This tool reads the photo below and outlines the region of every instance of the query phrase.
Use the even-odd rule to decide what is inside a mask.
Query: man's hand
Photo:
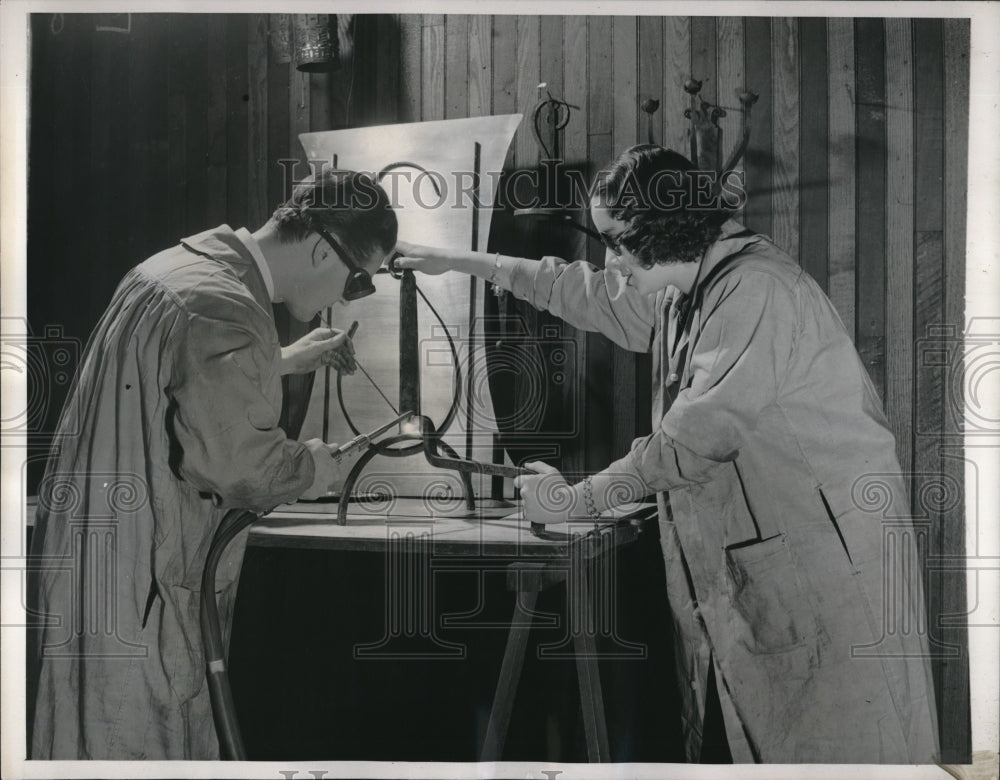
[[[313,500],[329,494],[335,487],[339,487],[347,477],[358,456],[363,452],[363,448],[357,448],[353,452],[341,456],[339,460],[335,460],[331,453],[340,446],[335,443],[328,444],[319,439],[312,439],[303,443],[312,456],[315,469],[315,474],[313,482],[309,489],[299,497],[306,500]]]
[[[532,462],[524,465],[538,474],[517,476],[514,480],[514,487],[520,489],[524,517],[529,521],[542,524],[561,523],[587,516],[585,512],[581,515],[580,498],[557,469],[543,462]]]
[[[290,345],[282,348],[281,375],[310,373],[322,366],[330,366],[343,373],[353,374],[356,369],[353,344],[346,332],[340,330],[320,327],[312,331]]]

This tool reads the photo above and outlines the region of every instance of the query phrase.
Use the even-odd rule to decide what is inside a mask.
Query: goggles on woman
[[[611,235],[603,231],[602,230],[599,234],[602,241],[608,250],[617,256],[621,257],[621,233],[615,235]]]

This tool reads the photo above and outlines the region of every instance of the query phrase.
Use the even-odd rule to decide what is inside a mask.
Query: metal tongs
[[[466,473],[477,473],[510,478],[539,473],[533,470],[525,468],[438,455],[438,447],[441,437],[428,417],[420,415],[413,418],[420,421],[424,454],[429,464],[436,467]],[[539,538],[550,541],[575,541],[596,535],[597,527],[585,534],[581,535],[548,531],[545,524],[530,521],[531,534]]]

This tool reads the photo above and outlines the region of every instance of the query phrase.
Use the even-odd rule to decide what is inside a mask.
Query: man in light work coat
[[[434,274],[450,268],[488,278],[536,307],[550,311],[578,328],[601,332],[625,349],[654,354],[653,433],[634,442],[628,455],[572,488],[546,463],[526,464],[545,474],[518,478],[527,517],[544,523],[567,520],[545,497],[572,490],[571,517],[588,518],[612,506],[657,493],[669,598],[675,622],[677,670],[683,701],[682,727],[689,761],[702,760],[706,713],[714,710],[724,725],[723,745],[736,763],[932,763],[938,741],[920,572],[915,562],[888,554],[917,547],[893,439],[868,376],[833,306],[817,284],[768,239],[747,230],[720,211],[695,208],[698,189],[687,159],[657,146],[627,150],[595,186],[590,215],[609,248],[604,272],[584,263],[459,253],[401,244],[399,265]]]
[[[270,305],[283,301],[294,318],[308,323],[324,307],[373,292],[370,279],[396,241],[396,220],[384,192],[365,175],[327,170],[317,181],[299,185],[291,197],[256,233],[221,226],[189,238],[138,265],[125,276],[92,336],[59,425],[58,436],[40,492],[33,550],[41,570],[31,596],[46,624],[39,647],[41,661],[30,755],[32,759],[214,759],[219,754],[206,681],[199,628],[200,581],[208,546],[226,511],[239,507],[262,512],[288,501],[321,495],[345,476],[323,441],[290,441],[278,425],[282,402],[280,376],[325,364],[354,369],[348,336],[322,328],[286,348],[280,348]],[[230,621],[246,535],[231,543],[218,569],[217,594],[224,622]]]

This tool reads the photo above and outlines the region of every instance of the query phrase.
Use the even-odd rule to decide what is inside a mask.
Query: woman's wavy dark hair
[[[387,194],[369,175],[355,171],[324,168],[317,177],[296,184],[288,200],[276,209],[271,218],[276,225],[279,241],[292,242],[304,239],[318,227],[336,235],[356,266],[363,266],[376,248],[388,253],[396,244],[398,223]]]
[[[629,147],[608,168],[599,174],[591,191],[591,200],[607,208],[610,216],[628,225],[617,239],[646,269],[658,264],[699,261],[707,248],[720,236],[722,225],[730,215],[709,195],[715,172],[701,172],[683,155],[656,145],[647,144]]]

